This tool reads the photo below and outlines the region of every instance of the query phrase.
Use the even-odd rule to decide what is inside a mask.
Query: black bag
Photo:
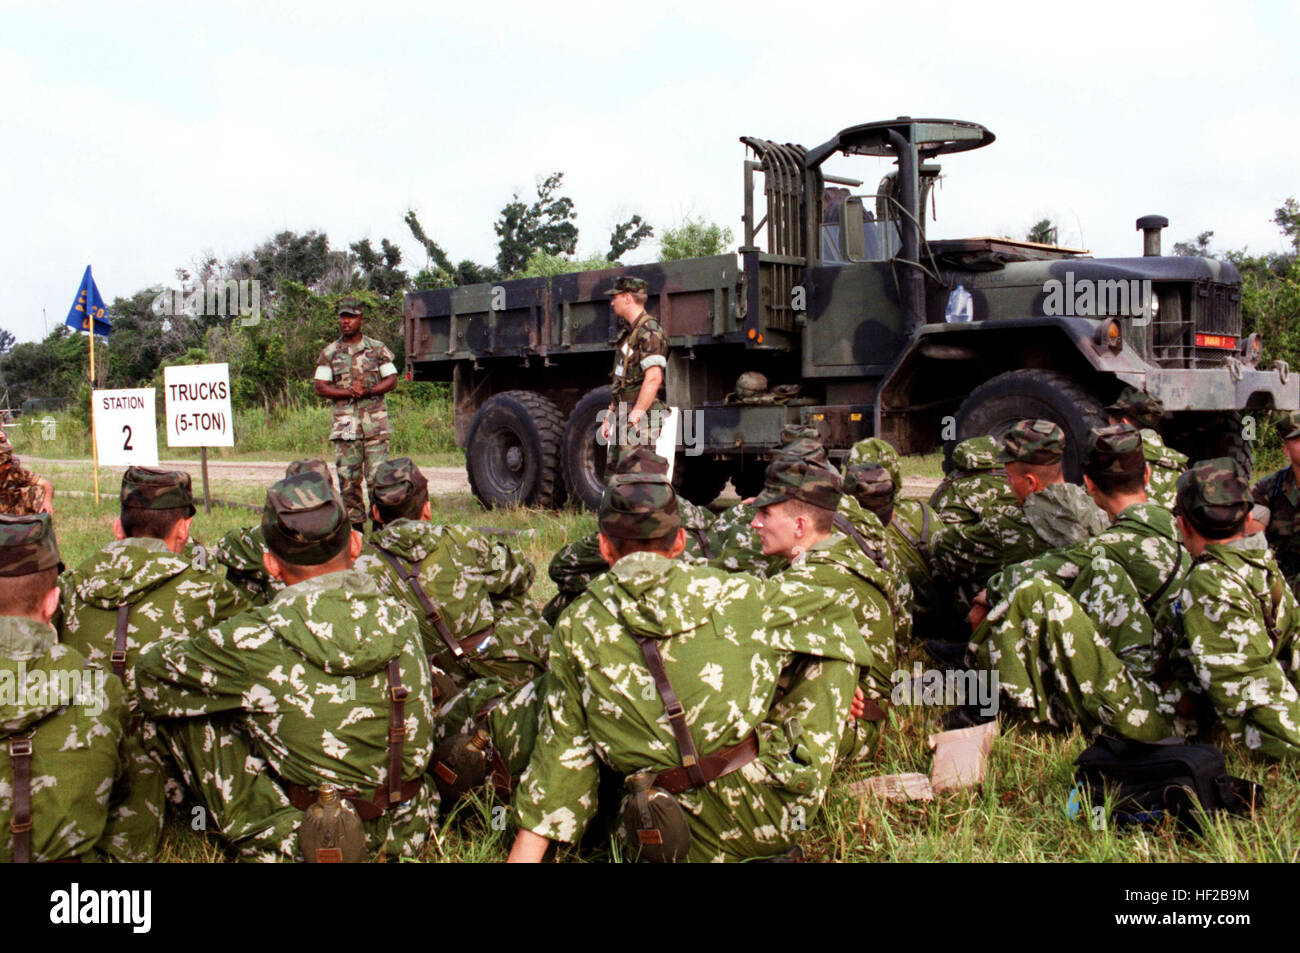
[[[1168,814],[1193,833],[1201,832],[1195,805],[1200,805],[1207,814],[1222,810],[1235,814],[1245,814],[1263,805],[1263,785],[1227,775],[1223,754],[1217,746],[1206,744],[1189,744],[1174,738],[1153,744],[1100,736],[1076,760],[1076,784],[1094,808],[1104,807],[1107,789],[1112,795],[1112,819],[1120,826],[1137,823],[1157,823]]]

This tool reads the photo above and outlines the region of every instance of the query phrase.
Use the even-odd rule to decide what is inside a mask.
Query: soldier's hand
[[[973,632],[983,622],[989,611],[987,589],[979,591],[972,602],[971,608],[966,619]]]
[[[351,385],[350,390],[353,397],[361,397],[364,392],[363,384],[358,380],[354,380]]]
[[[861,719],[865,713],[865,695],[860,685],[855,690],[854,696],[851,704],[850,713],[854,719]]]
[[[611,426],[611,421],[613,417],[613,411],[611,408],[606,414],[601,426],[601,431],[602,439],[606,441],[609,440]]]

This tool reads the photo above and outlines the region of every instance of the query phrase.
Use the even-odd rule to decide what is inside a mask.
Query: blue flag
[[[69,326],[77,330],[90,331],[90,323],[93,317],[95,333],[107,337],[111,329],[111,323],[105,316],[105,305],[93,279],[89,264],[85,271],[77,296],[65,322]]]

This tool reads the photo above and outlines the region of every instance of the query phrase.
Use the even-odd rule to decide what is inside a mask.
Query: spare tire
[[[1057,371],[1036,368],[1011,371],[994,377],[975,388],[959,407],[956,417],[956,441],[945,446],[945,458],[949,457],[956,442],[987,434],[1000,437],[1017,421],[1028,418],[1052,420],[1063,428],[1067,437],[1063,465],[1066,480],[1082,482],[1082,463],[1091,430],[1106,426],[1107,420],[1100,400],[1074,379]]]
[[[466,446],[467,474],[472,492],[486,507],[513,506],[557,507],[563,503],[564,487],[559,472],[560,446],[564,427],[563,416],[552,401],[534,392],[515,390],[493,395],[481,406],[471,422]]]
[[[564,430],[562,442],[561,465],[563,477],[569,496],[574,502],[594,511],[598,509],[605,486],[606,447],[597,442],[600,412],[607,410],[612,399],[612,387],[604,386],[589,391],[576,405]]]

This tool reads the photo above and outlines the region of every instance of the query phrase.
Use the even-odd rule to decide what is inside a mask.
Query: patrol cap
[[[370,485],[370,502],[388,512],[403,512],[410,503],[427,501],[427,480],[413,461],[409,457],[387,458],[376,467]]]
[[[187,472],[141,467],[129,467],[123,475],[120,492],[121,507],[157,510],[187,508],[189,518],[196,514],[191,489],[191,478]]]
[[[309,471],[318,473],[333,486],[333,480],[327,464],[323,461],[318,459],[303,459],[292,461],[286,468],[285,473],[286,477]]]
[[[63,570],[50,516],[47,512],[33,515],[0,515],[0,577],[14,577],[30,575],[49,569]]]
[[[1157,429],[1164,414],[1164,406],[1160,400],[1132,386],[1126,386],[1115,401],[1103,409],[1113,417],[1123,417],[1132,421],[1139,427],[1150,429]]]
[[[1059,464],[1063,456],[1065,437],[1063,430],[1052,421],[1041,419],[1027,419],[1018,422],[1009,429],[1003,437],[1001,450],[995,459],[1000,463],[1014,462],[1035,465],[1048,465]]]
[[[1300,437],[1300,411],[1291,411],[1281,414],[1274,424],[1277,433],[1282,440],[1289,440]]]
[[[598,523],[601,534],[614,539],[637,540],[661,539],[677,533],[681,526],[677,496],[665,474],[651,473],[617,473],[611,477],[602,497],[598,515]]]
[[[778,434],[781,445],[787,444],[799,439],[808,439],[820,442],[820,435],[817,429],[809,425],[800,423],[794,423],[783,426]]]
[[[768,390],[768,380],[764,374],[754,371],[746,371],[740,375],[736,382],[734,393],[738,396],[743,398],[761,395]]]
[[[1247,515],[1253,507],[1250,489],[1237,461],[1229,457],[1219,457],[1195,463],[1177,479],[1175,514],[1183,516],[1198,532],[1210,539],[1218,539],[1233,535],[1242,529]]]
[[[885,439],[878,437],[871,437],[858,442],[852,447],[845,462],[847,466],[866,463],[883,466],[888,472],[895,489],[902,488],[901,459],[897,450]]]
[[[354,297],[345,297],[339,301],[338,308],[338,314],[343,315],[364,315],[364,307],[361,301]]]
[[[782,444],[777,451],[776,458],[787,457],[802,459],[816,464],[827,469],[833,469],[826,450],[816,429],[806,425],[787,425],[780,433]]]
[[[644,279],[628,276],[621,276],[616,278],[612,287],[604,292],[604,295],[611,296],[623,293],[646,293],[648,285]]]
[[[754,501],[754,507],[759,508],[792,499],[796,499],[814,506],[832,511],[837,508],[843,492],[842,481],[836,473],[814,461],[790,456],[782,456],[773,461],[767,468],[763,490]]]
[[[1095,476],[1101,474],[1130,475],[1143,473],[1146,465],[1141,436],[1138,430],[1129,424],[1119,424],[1091,431],[1083,468],[1086,475]]]
[[[883,515],[892,509],[897,492],[897,488],[888,469],[878,463],[868,462],[849,465],[846,469],[843,484],[845,493],[852,495],[861,505],[883,519]]]
[[[652,474],[666,477],[669,469],[668,461],[648,446],[638,445],[620,454],[619,460],[610,475],[637,474]]]
[[[352,530],[345,511],[333,488],[315,471],[307,470],[276,482],[268,490],[261,521],[262,533],[268,548],[277,558],[296,566],[312,566],[326,563],[344,550]]]
[[[983,435],[962,441],[954,447],[951,457],[953,467],[960,470],[982,470],[995,468],[998,464],[997,457],[1000,451],[1000,444],[994,436]]]

